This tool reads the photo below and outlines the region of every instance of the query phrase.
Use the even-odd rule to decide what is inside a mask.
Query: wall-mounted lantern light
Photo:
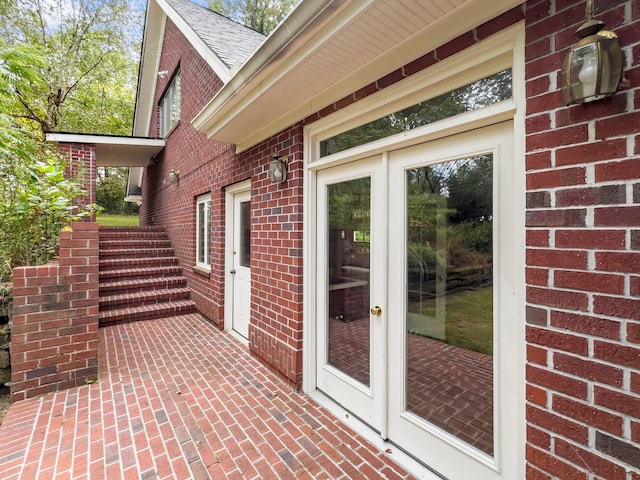
[[[272,160],[269,165],[268,175],[270,179],[273,183],[281,183],[287,180],[287,173],[288,161],[287,157],[282,157],[278,154],[274,154]]]
[[[576,35],[582,39],[573,46],[564,61],[562,71],[561,83],[563,96],[567,105],[584,103],[605,98],[614,94],[617,90],[622,77],[622,55],[617,35],[612,31],[603,30],[604,22],[593,19],[593,0],[587,0],[587,21],[576,30]]]
[[[175,184],[177,184],[179,181],[179,171],[175,170],[172,169],[169,174],[169,179],[170,183]]]

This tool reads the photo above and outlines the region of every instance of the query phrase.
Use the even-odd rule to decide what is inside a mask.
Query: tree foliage
[[[43,132],[59,129],[78,132],[130,134],[134,98],[137,55],[139,38],[135,28],[140,22],[141,17],[130,0],[4,0],[0,14],[0,35],[10,46],[25,45],[37,46],[42,50],[43,60],[39,67],[43,83],[26,82],[17,89],[9,112],[16,116],[35,122]]]
[[[128,172],[126,168],[118,167],[100,167],[97,172],[96,203],[103,209],[105,213],[131,215],[137,214],[139,208],[136,204],[123,201],[126,195],[127,177]]]
[[[263,34],[268,35],[286,16],[292,9],[298,0],[208,0],[209,8],[243,24]]]
[[[40,75],[40,68],[45,60],[39,49],[33,46],[8,47],[0,43],[0,179],[0,243],[0,283],[9,282],[14,267],[24,265],[35,265],[44,263],[55,255],[60,230],[80,215],[72,204],[72,200],[81,196],[82,192],[76,181],[67,177],[65,162],[51,146],[43,142],[41,134],[16,117],[6,113],[14,101],[15,91],[30,85],[37,85],[44,82]]]

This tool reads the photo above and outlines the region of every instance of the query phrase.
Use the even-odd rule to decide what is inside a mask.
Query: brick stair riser
[[[99,287],[99,296],[109,296],[123,294],[129,292],[133,293],[151,290],[181,288],[186,287],[187,283],[185,277],[171,277],[149,278],[146,277],[141,279],[110,282],[103,282]]]
[[[120,250],[129,249],[139,250],[163,248],[168,249],[172,248],[171,242],[166,239],[133,240],[127,239],[125,240],[111,240],[105,241],[101,240],[99,243],[99,247],[100,251]]]
[[[100,258],[99,265],[99,270],[105,272],[111,270],[117,270],[134,269],[144,267],[165,267],[178,265],[178,261],[176,257],[151,257],[147,258],[132,258],[110,259],[104,260]]]
[[[162,318],[190,313],[195,313],[197,310],[194,302],[188,301],[183,301],[179,302],[169,302],[152,306],[153,308],[144,308],[150,306],[143,306],[135,308],[106,311],[100,312],[99,317],[99,325],[100,327],[143,320]]]
[[[104,310],[109,309],[129,308],[136,307],[143,305],[150,305],[167,302],[173,302],[190,299],[190,292],[186,289],[175,289],[173,290],[163,290],[129,293],[121,295],[117,295],[101,298],[99,302],[100,309]]]
[[[176,265],[177,266],[171,266],[152,268],[146,268],[119,270],[110,270],[99,272],[99,282],[113,281],[125,279],[130,280],[148,278],[149,276],[168,277],[182,276],[182,268]]]
[[[108,249],[100,251],[100,258],[108,259],[115,258],[156,257],[170,257],[175,256],[175,252],[173,248],[146,248],[144,249]]]
[[[163,232],[118,232],[106,233],[100,232],[100,240],[108,240],[131,239],[141,240],[144,239],[162,239],[167,240],[167,235]]]

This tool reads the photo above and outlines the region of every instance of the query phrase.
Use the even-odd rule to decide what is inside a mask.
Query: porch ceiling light
[[[287,173],[288,161],[287,157],[282,157],[278,154],[274,154],[272,160],[269,165],[268,175],[270,179],[273,183],[281,183],[287,180]]]
[[[172,169],[169,174],[169,179],[170,183],[175,184],[177,184],[179,181],[179,171]]]
[[[593,19],[593,0],[587,0],[587,21],[576,30],[576,35],[582,39],[572,47],[563,63],[561,79],[562,91],[566,105],[584,103],[605,98],[614,94],[617,90],[622,77],[622,55],[617,35],[612,31],[603,30],[604,22]]]

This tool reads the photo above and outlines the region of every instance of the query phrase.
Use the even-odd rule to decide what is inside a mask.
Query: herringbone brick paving
[[[408,474],[394,463],[388,455],[379,451],[306,396],[293,391],[227,334],[216,329],[197,314],[115,325],[101,329],[100,382],[13,404],[0,428],[0,478],[5,479],[184,479],[248,479],[409,478]]]

